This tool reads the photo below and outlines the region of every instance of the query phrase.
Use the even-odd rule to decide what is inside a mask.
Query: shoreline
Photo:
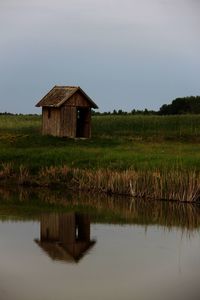
[[[200,154],[199,150],[200,140],[200,117],[195,115],[186,115],[182,116],[93,116],[92,121],[92,138],[84,141],[41,135],[41,117],[31,116],[0,116],[0,185],[15,185],[31,187],[42,187],[84,191],[92,193],[108,195],[120,195],[148,200],[175,201],[197,203],[200,199]]]
[[[31,217],[39,217],[43,214],[60,213],[68,213],[72,211],[80,212],[90,214],[94,222],[105,222],[109,224],[140,224],[153,225],[158,224],[170,228],[174,226],[184,228],[182,229],[191,230],[200,226],[200,207],[197,203],[189,202],[188,203],[177,201],[159,201],[140,199],[136,199],[129,197],[125,197],[106,195],[91,193],[85,193],[81,191],[77,191],[75,192],[63,189],[36,188],[17,186],[4,187],[0,186],[0,217],[4,220],[8,216],[16,217],[20,216],[24,219]]]
[[[200,198],[200,173],[196,171],[173,169],[175,170],[163,170],[145,171],[129,170],[115,171],[107,169],[98,169],[98,170],[71,168],[65,165],[57,167],[52,166],[50,167],[40,168],[36,174],[31,174],[29,169],[22,165],[14,169],[11,164],[3,164],[3,168],[0,172],[0,186],[16,186],[45,188],[62,189],[64,188],[73,191],[81,191],[91,193],[130,197],[149,200],[174,201],[192,203],[197,203]]]

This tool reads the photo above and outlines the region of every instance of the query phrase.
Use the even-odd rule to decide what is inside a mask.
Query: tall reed
[[[200,173],[197,171],[183,170],[179,169],[163,170],[146,171],[136,170],[132,170],[116,171],[108,169],[88,170],[73,168],[64,165],[55,167],[42,167],[36,174],[32,175],[28,168],[22,165],[20,165],[18,169],[13,170],[11,165],[2,165],[0,173],[0,179],[8,180],[10,178],[21,185],[30,184],[28,185],[49,186],[64,186],[72,189],[89,191],[101,193],[132,196],[132,197],[149,199],[170,200],[193,202],[200,201]]]
[[[199,172],[193,171],[179,170],[163,171],[157,170],[153,172],[151,171],[137,171],[133,170],[119,171],[106,170],[102,169],[96,170],[92,170],[72,169],[65,167],[43,168],[42,175],[43,179],[52,184],[58,181],[62,182],[75,189],[91,191],[110,194],[126,195],[140,198],[153,199],[168,200],[187,201],[192,202],[200,200],[200,176]]]
[[[200,227],[200,207],[195,204],[190,203],[188,204],[177,201],[170,202],[164,201],[148,201],[141,199],[137,199],[129,197],[111,196],[99,194],[79,192],[73,193],[75,192],[66,193],[66,190],[41,189],[23,188],[19,186],[17,189],[13,187],[6,188],[5,186],[0,188],[0,195],[1,203],[12,204],[12,198],[15,204],[15,210],[18,203],[20,207],[28,207],[29,211],[32,206],[37,204],[44,213],[44,207],[48,212],[50,208],[54,209],[59,206],[62,210],[90,212],[93,222],[120,223],[127,223],[147,225],[160,225],[170,229],[175,226],[191,232]]]
[[[12,163],[2,163],[0,169],[0,179],[3,178],[3,179],[11,177],[13,173],[13,167]]]

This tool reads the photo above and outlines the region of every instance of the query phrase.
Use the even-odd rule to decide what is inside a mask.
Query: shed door
[[[77,107],[76,119],[77,117],[76,123],[77,121],[76,128],[76,137],[82,137],[89,138],[90,136],[90,108],[86,108],[80,107],[78,109]]]
[[[69,137],[73,138],[76,137],[76,107],[67,106],[63,106],[62,109],[62,114],[61,131],[61,135],[64,137]]]

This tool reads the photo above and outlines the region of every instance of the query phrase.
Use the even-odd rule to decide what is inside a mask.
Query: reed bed
[[[125,195],[140,198],[150,199],[169,200],[190,202],[194,202],[200,200],[200,172],[190,171],[171,170],[166,172],[158,170],[154,172],[146,171],[138,171],[130,170],[118,172],[119,171],[103,170],[91,171],[75,170],[73,172],[73,179],[79,189],[84,190],[94,191],[112,194]]]
[[[41,212],[49,212],[50,207],[54,212],[59,207],[61,211],[80,211],[89,213],[91,217],[92,222],[117,223],[123,223],[143,225],[158,225],[166,227],[169,230],[174,227],[180,228],[188,232],[192,232],[200,227],[200,207],[194,203],[187,204],[176,201],[171,202],[163,201],[146,201],[142,199],[137,199],[129,197],[113,196],[99,194],[78,192],[67,192],[64,190],[40,189],[42,188],[35,189],[18,187],[17,189],[13,187],[13,189],[5,187],[0,187],[0,192],[1,206],[2,203],[8,207],[14,203],[15,205],[15,214],[16,216],[17,207],[22,208],[27,208],[30,213],[35,204],[40,208]],[[18,211],[24,212],[23,209]],[[0,211],[2,208],[0,205]],[[37,209],[37,215],[39,212]]]
[[[86,170],[75,168],[71,168],[65,165],[58,167],[42,167],[37,174],[32,175],[26,167],[21,164],[17,170],[10,165],[3,165],[0,169],[0,178],[2,182],[17,181],[19,185],[30,185],[54,187],[64,186],[70,189],[94,192],[111,195],[124,195],[139,198],[174,201],[193,202],[198,202],[200,199],[200,173],[197,171],[175,169],[168,171],[159,170],[151,171],[130,170],[120,171],[115,171],[107,169],[90,170]]]

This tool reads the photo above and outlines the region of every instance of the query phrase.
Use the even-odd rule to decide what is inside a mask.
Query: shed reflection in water
[[[35,242],[54,260],[61,260],[67,262],[78,262],[89,249],[94,245],[96,241],[90,239],[90,220],[89,215],[72,212],[73,213],[68,213],[58,214],[54,213],[50,214],[45,214],[41,216],[40,225],[40,240],[36,239],[35,238]]]
[[[41,190],[25,190],[13,191],[0,188],[0,300],[66,300],[101,300],[128,300],[132,299],[149,300],[200,300],[199,280],[200,276],[200,209],[199,205],[168,202],[156,202],[138,199],[92,196],[85,194],[74,194],[69,196],[59,191]],[[49,207],[53,213],[44,213]],[[55,213],[54,207],[63,213]],[[95,245],[94,235],[99,243]]]
[[[167,228],[177,227],[187,231],[191,232],[200,228],[200,203],[190,203],[186,204],[179,201],[175,202],[167,201],[151,201],[147,199],[139,199],[120,197],[112,197],[104,195],[96,195],[78,192],[79,193],[66,193],[66,191],[50,190],[49,189],[13,188],[13,189],[0,186],[0,204],[4,206],[4,219],[9,219],[9,214],[16,216],[16,218],[27,220],[31,216],[38,220],[39,218],[39,212],[31,215],[30,211],[42,207],[41,210],[45,211],[45,206],[48,210],[50,206],[52,208],[59,206],[63,208],[61,209],[72,211],[82,211],[87,214],[88,210],[91,213],[90,218],[92,223],[107,223],[134,224],[146,226],[157,225],[163,226]],[[22,204],[25,209],[30,213],[26,216],[20,209]],[[3,208],[0,205],[0,211],[1,213]]]

